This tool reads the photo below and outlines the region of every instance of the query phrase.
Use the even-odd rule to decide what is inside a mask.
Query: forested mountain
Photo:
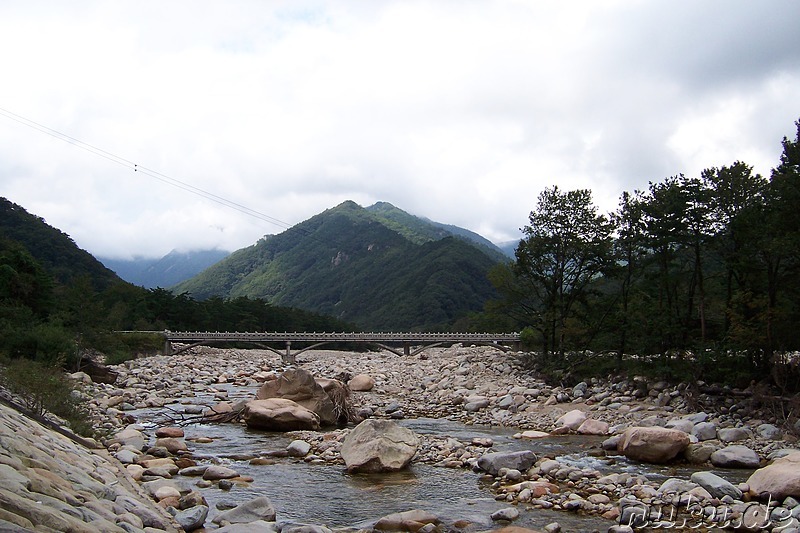
[[[26,250],[60,283],[68,283],[79,277],[88,277],[95,290],[102,290],[117,282],[121,281],[116,274],[107,268],[88,252],[78,247],[70,236],[49,225],[40,217],[29,213],[22,207],[13,203],[5,198],[0,198],[0,240],[15,242]]]
[[[209,330],[230,331],[335,331],[352,330],[354,326],[317,313],[286,307],[273,306],[261,300],[246,298],[196,300],[161,288],[148,290],[123,281],[86,251],[80,249],[69,236],[5,198],[0,198],[0,361],[22,357],[73,369],[79,368],[84,354],[90,350],[98,350],[116,360],[131,357],[142,351],[153,353],[159,349],[164,341],[156,336],[114,334],[115,331]]]
[[[425,330],[446,329],[468,313],[481,311],[485,301],[495,295],[486,273],[497,263],[497,256],[491,257],[479,247],[455,237],[448,231],[384,203],[366,209],[349,201],[315,216],[278,235],[265,237],[252,246],[240,250],[193,278],[177,285],[174,290],[202,300],[213,296],[262,298],[274,304],[296,307],[334,316],[366,329],[383,330]]]
[[[479,247],[489,256],[501,261],[506,260],[505,253],[492,242],[476,233],[461,227],[440,223],[424,218],[417,217],[402,210],[387,202],[378,202],[366,208],[366,210],[376,215],[382,223],[393,229],[411,241],[420,244],[451,236],[462,239],[471,244]]]
[[[182,252],[175,250],[159,259],[151,259],[137,258],[130,260],[99,258],[102,263],[123,279],[138,286],[147,288],[170,287],[180,282],[190,278],[229,255],[226,251],[216,249],[212,250],[205,250]]]

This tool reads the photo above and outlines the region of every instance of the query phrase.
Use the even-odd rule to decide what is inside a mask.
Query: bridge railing
[[[419,353],[427,347],[450,343],[474,343],[494,346],[507,351],[506,344],[511,344],[515,349],[519,349],[520,337],[519,333],[435,333],[413,332],[238,332],[174,332],[166,329],[163,333],[165,340],[165,354],[173,354],[171,342],[189,343],[193,346],[213,341],[222,342],[285,343],[286,348],[284,360],[293,363],[296,354],[311,348],[304,348],[294,354],[291,349],[292,342],[321,344],[333,342],[375,343],[399,355],[409,355],[411,343],[424,345],[414,353]],[[403,354],[388,345],[403,344]],[[277,351],[272,348],[264,346],[270,350]]]

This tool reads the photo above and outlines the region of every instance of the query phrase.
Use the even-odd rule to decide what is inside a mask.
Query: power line
[[[135,172],[143,174],[164,183],[191,193],[234,210],[288,230],[294,227],[290,224],[268,215],[185,182],[140,165],[122,157],[92,145],[22,116],[0,107],[0,115],[28,127],[118,164]]]

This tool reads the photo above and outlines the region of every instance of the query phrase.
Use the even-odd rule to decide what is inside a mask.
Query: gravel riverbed
[[[608,525],[588,530],[629,531],[655,527],[704,531],[737,526],[758,530],[795,531],[800,505],[791,498],[763,503],[749,496],[748,475],[774,458],[796,451],[796,437],[767,411],[757,411],[751,391],[732,390],[703,383],[689,395],[686,387],[636,378],[597,380],[567,386],[547,384],[521,367],[522,354],[504,353],[488,347],[458,346],[429,349],[417,356],[398,356],[389,352],[306,351],[298,356],[297,365],[317,377],[347,380],[358,375],[371,378],[371,390],[351,392],[353,407],[364,417],[404,420],[420,418],[446,419],[466,424],[510,428],[533,452],[528,462],[514,465],[485,466],[495,454],[491,438],[463,439],[444,434],[422,434],[414,462],[444,468],[481,471],[495,499],[508,505],[491,518],[498,528],[515,522],[519,514],[543,509],[564,511],[565,515],[602,517]],[[102,443],[161,508],[169,510],[185,530],[234,526],[223,521],[207,524],[202,501],[189,486],[174,480],[184,478],[195,482],[199,460],[191,455],[194,442],[182,438],[178,422],[201,413],[210,404],[253,398],[258,386],[286,369],[280,357],[271,351],[198,347],[174,356],[143,357],[111,368],[118,374],[115,384],[94,383],[85,375],[75,374],[90,405],[95,426],[108,436]],[[691,444],[656,475],[645,475],[618,451],[617,441],[627,428],[668,428],[686,433]],[[341,444],[353,427],[291,433],[300,448],[286,451],[308,463],[342,465]],[[580,463],[566,461],[537,444],[544,436],[567,435],[587,441],[585,454],[597,461]],[[159,409],[172,418],[171,428],[156,429],[138,424],[136,412]],[[442,522],[416,516],[412,522],[427,530],[471,531],[469,521]],[[739,455],[726,464],[721,457],[729,451],[756,456],[743,470]],[[725,489],[711,489],[703,474],[710,474],[726,481]],[[217,486],[227,479],[203,475],[198,486]],[[562,530],[557,520],[542,529],[550,532]],[[323,524],[304,524],[307,529],[326,530]],[[272,457],[253,457],[252,461],[272,462]],[[229,476],[235,483],[249,480]]]

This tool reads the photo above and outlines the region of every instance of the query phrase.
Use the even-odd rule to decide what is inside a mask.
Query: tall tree
[[[757,314],[758,300],[757,295],[761,269],[757,259],[758,242],[763,238],[761,218],[767,181],[760,174],[753,174],[752,167],[739,161],[729,166],[705,169],[700,178],[711,192],[710,221],[714,230],[713,249],[722,262],[724,271],[724,299],[725,321],[722,333],[724,339],[738,343],[737,335],[748,344],[753,340],[755,331],[749,326]]]
[[[797,133],[795,140],[782,139],[783,151],[779,164],[772,172],[765,196],[764,222],[767,235],[764,240],[760,255],[764,263],[767,279],[767,343],[765,357],[766,362],[771,361],[775,349],[789,349],[796,346],[794,331],[795,327],[788,318],[797,312],[797,306],[795,302],[798,286],[796,278],[800,265],[800,198],[800,121],[796,121]],[[786,324],[783,335],[779,334],[781,323]]]
[[[609,272],[611,278],[617,280],[619,289],[616,295],[618,320],[615,328],[618,336],[617,353],[617,362],[619,366],[628,347],[631,325],[631,305],[633,301],[633,289],[643,273],[648,251],[645,242],[644,197],[641,191],[630,193],[626,191],[621,195],[618,208],[611,216],[611,221],[616,232],[613,246],[614,262]]]
[[[555,186],[545,190],[539,195],[536,210],[530,213],[529,220],[530,224],[521,229],[525,236],[516,251],[515,274],[531,292],[530,300],[536,311],[536,321],[531,325],[541,333],[542,350],[545,355],[552,351],[564,356],[568,320],[573,318],[578,303],[584,300],[588,293],[590,283],[596,279],[607,266],[610,258],[611,240],[611,225],[607,217],[599,213],[592,200],[591,191],[584,189],[563,192]]]

